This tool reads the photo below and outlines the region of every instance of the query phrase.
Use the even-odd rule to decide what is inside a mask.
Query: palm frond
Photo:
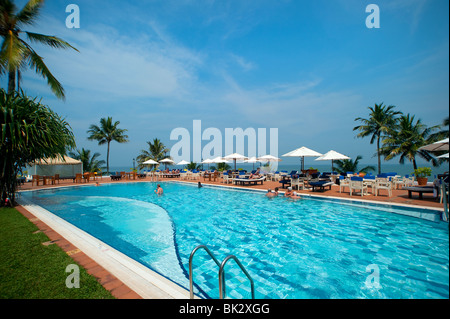
[[[35,51],[31,50],[29,56],[29,65],[35,69],[36,73],[40,74],[43,78],[47,79],[47,82],[51,89],[54,94],[60,99],[65,100],[65,96],[64,89],[61,84],[53,75],[45,64],[42,59]]]
[[[44,44],[54,48],[63,49],[71,48],[78,52],[80,52],[78,50],[67,42],[55,36],[51,36],[35,33],[29,32],[25,32],[30,41]]]
[[[29,0],[28,2],[23,8],[16,16],[16,19],[17,23],[21,24],[25,24],[29,25],[33,24],[39,15],[39,12],[42,7],[44,3],[44,0]]]

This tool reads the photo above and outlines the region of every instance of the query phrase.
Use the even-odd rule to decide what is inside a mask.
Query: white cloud
[[[44,47],[36,46],[37,52],[45,57],[45,61],[55,76],[68,89],[82,90],[86,92],[94,91],[98,94],[104,94],[121,97],[140,97],[159,98],[179,96],[184,93],[189,86],[195,79],[195,70],[202,62],[200,57],[193,52],[168,40],[156,26],[153,30],[156,35],[155,39],[143,34],[139,35],[135,34],[128,36],[121,35],[113,28],[102,26],[98,26],[87,30],[82,28],[77,30],[70,30],[63,27],[59,28],[62,32],[59,36],[69,42],[80,51],[79,53],[72,50],[62,51]],[[47,29],[55,28],[59,21],[47,19]],[[40,32],[45,33],[46,27],[40,26]]]

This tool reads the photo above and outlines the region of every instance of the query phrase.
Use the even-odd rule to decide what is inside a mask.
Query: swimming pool
[[[232,190],[216,187],[205,187],[198,189],[196,185],[173,182],[163,182],[164,196],[154,194],[155,184],[148,182],[105,184],[99,187],[92,186],[25,192],[21,196],[48,210],[178,284],[188,289],[188,262],[191,251],[199,244],[206,244],[221,262],[229,254],[236,255],[255,281],[256,298],[449,298],[449,232],[447,223],[438,223],[393,213],[392,211],[420,211],[413,209],[311,198],[294,201],[280,197],[268,200],[262,192]],[[200,296],[218,298],[218,267],[200,250],[194,259],[195,290]],[[227,296],[234,298],[250,298],[250,286],[246,277],[231,260],[226,266]],[[378,287],[372,282],[374,265],[379,270]]]

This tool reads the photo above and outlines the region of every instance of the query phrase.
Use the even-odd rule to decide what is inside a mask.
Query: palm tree
[[[170,150],[157,138],[153,138],[153,142],[147,141],[148,146],[148,150],[141,150],[141,153],[137,156],[136,161],[137,159],[139,169],[141,169],[145,166],[142,163],[150,159],[151,159],[158,162],[163,159],[168,157],[165,154]]]
[[[69,124],[62,118],[48,107],[33,99],[25,96],[23,92],[13,92],[9,94],[2,89],[0,89],[0,138],[0,206],[4,204],[7,197],[14,203],[14,199],[17,183],[16,177],[20,169],[24,167],[29,163],[42,158],[54,158],[65,153],[76,146],[75,139]]]
[[[186,165],[186,169],[191,170],[199,170],[201,169],[201,165],[194,162],[190,162],[190,163]]]
[[[90,152],[92,151],[88,150],[85,150],[83,147],[82,150],[77,149],[77,153],[71,152],[69,152],[69,156],[70,156],[75,159],[82,161],[83,165],[83,172],[101,172],[101,168],[100,166],[105,164],[105,160],[97,160],[97,159],[100,155],[100,153],[96,152],[91,157]]]
[[[398,111],[394,111],[395,106],[385,106],[382,102],[379,106],[377,103],[374,107],[367,107],[371,111],[368,119],[361,118],[359,117],[354,120],[359,121],[364,124],[357,126],[353,128],[353,131],[357,130],[361,131],[356,136],[360,138],[371,136],[370,144],[374,144],[375,139],[377,144],[378,170],[378,174],[382,173],[381,172],[381,161],[380,144],[381,140],[385,137],[387,133],[395,124],[396,120],[396,116],[402,114],[402,113]]]
[[[430,139],[436,140],[437,141],[449,137],[449,128],[448,130],[449,124],[449,117],[445,117],[442,123],[443,124],[439,126],[440,131],[437,132],[430,135]],[[444,127],[443,129],[441,128]]]
[[[54,48],[63,49],[71,48],[77,51],[78,50],[65,41],[55,36],[50,36],[26,31],[22,30],[22,27],[34,24],[44,3],[44,0],[29,0],[21,10],[17,13],[17,8],[13,1],[9,0],[0,0],[0,34],[3,39],[0,54],[0,74],[4,73],[8,73],[8,93],[20,88],[21,69],[27,66],[46,79],[52,91],[58,98],[63,99],[65,98],[64,90],[62,86],[46,66],[42,59],[30,45],[19,36],[24,33],[30,42],[37,42]]]
[[[128,142],[128,136],[124,134],[128,130],[117,128],[120,123],[118,120],[113,125],[112,121],[112,117],[107,118],[100,118],[100,127],[96,125],[92,124],[87,132],[89,135],[88,140],[97,140],[99,145],[107,144],[107,172],[109,175],[109,162],[110,144],[113,140],[119,143],[124,143]]]
[[[400,155],[399,163],[403,164],[406,159],[412,162],[414,169],[417,169],[416,156],[422,157],[424,159],[431,162],[433,166],[437,166],[439,162],[432,154],[424,150],[419,150],[420,147],[435,142],[435,138],[430,138],[432,132],[438,129],[439,126],[428,127],[424,124],[422,124],[420,118],[415,122],[415,117],[408,114],[400,117],[397,126],[389,132],[389,136],[384,140],[383,145],[382,152],[385,156],[386,161]]]
[[[376,167],[369,165],[361,169],[358,169],[359,162],[362,158],[363,157],[359,155],[355,158],[354,162],[352,159],[339,160],[335,160],[334,162],[337,166],[338,167],[334,167],[337,172],[341,174],[344,174],[348,172],[362,172],[366,173],[369,171],[374,171]]]

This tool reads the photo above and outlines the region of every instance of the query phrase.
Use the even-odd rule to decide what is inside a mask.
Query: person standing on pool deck
[[[160,185],[161,184],[157,184],[157,189],[155,191],[156,194],[161,195],[163,194],[163,190]]]

